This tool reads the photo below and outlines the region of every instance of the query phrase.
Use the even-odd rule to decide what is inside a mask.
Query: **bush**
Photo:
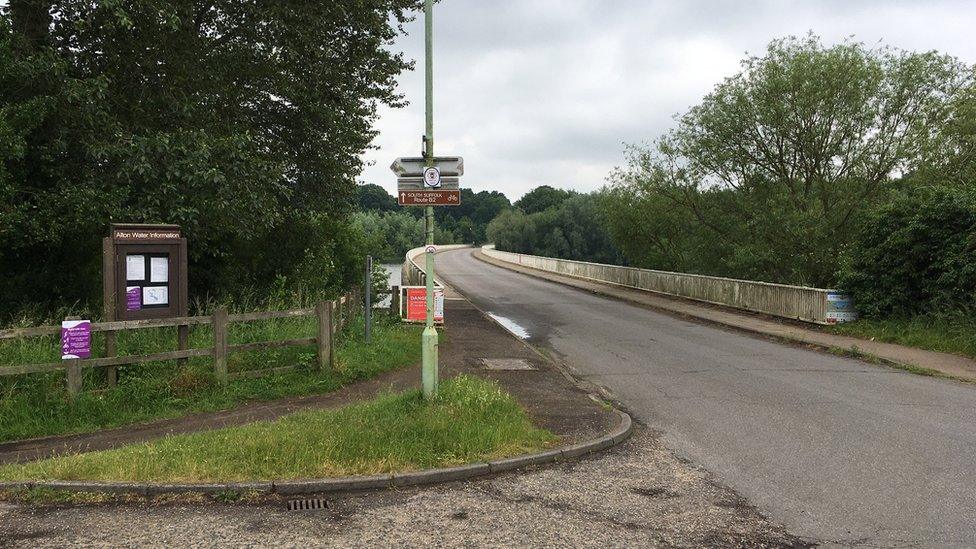
[[[487,233],[490,240],[494,242],[499,250],[575,260],[617,264],[623,263],[622,255],[614,243],[609,233],[604,194],[597,192],[588,194],[567,193],[566,198],[543,210],[528,214],[519,208],[504,211],[489,224]]]
[[[869,211],[847,251],[845,263],[840,274],[842,288],[853,294],[861,312],[865,317],[904,316],[934,312],[972,312],[976,306],[976,196],[972,191],[951,188],[917,187],[898,195],[889,203]]]

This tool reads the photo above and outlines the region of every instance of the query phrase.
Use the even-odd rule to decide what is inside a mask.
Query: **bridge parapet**
[[[567,276],[654,292],[802,321],[820,324],[833,324],[857,319],[849,297],[836,290],[777,284],[719,277],[662,271],[561,259],[499,251],[492,245],[482,246],[482,253],[497,260]]]
[[[424,286],[426,283],[426,274],[424,269],[418,261],[425,252],[425,247],[418,247],[407,251],[402,268],[402,286]],[[438,252],[474,247],[470,244],[455,244],[453,245],[441,245],[437,246]],[[443,286],[443,282],[436,278],[436,267],[435,270],[435,286]]]

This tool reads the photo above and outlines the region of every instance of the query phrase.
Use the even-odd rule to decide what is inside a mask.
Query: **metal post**
[[[423,369],[422,373],[423,391],[426,398],[431,398],[437,395],[438,379],[438,336],[434,323],[434,255],[431,251],[434,241],[434,215],[432,206],[426,206],[426,242],[428,249],[426,253],[426,326],[422,336],[422,347]],[[426,69],[425,73],[426,93],[426,166],[434,167],[433,94],[433,22],[432,18],[433,0],[425,0],[425,31]]]
[[[371,301],[373,259],[371,255],[366,256],[364,293],[364,310],[365,342],[370,344],[371,332],[372,306]]]

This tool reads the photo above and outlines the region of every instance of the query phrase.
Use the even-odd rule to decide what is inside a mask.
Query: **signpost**
[[[438,389],[438,336],[435,325],[434,231],[433,206],[456,206],[460,204],[459,178],[463,175],[464,167],[462,157],[434,157],[433,105],[433,22],[432,18],[433,0],[425,0],[424,6],[425,18],[425,44],[426,126],[423,138],[424,150],[421,158],[398,158],[390,167],[398,178],[398,203],[403,206],[425,206],[426,236],[426,285],[424,296],[426,325],[422,337],[423,372],[422,376],[424,396],[428,398],[435,397]],[[415,301],[419,296],[411,294],[407,296],[408,312],[412,297]]]
[[[398,187],[398,203],[402,206],[460,206],[460,192],[459,183],[464,171],[463,159],[459,157],[436,157],[429,167],[426,158],[405,157],[397,159],[391,166],[391,170],[397,175]],[[431,141],[426,141],[430,147]]]

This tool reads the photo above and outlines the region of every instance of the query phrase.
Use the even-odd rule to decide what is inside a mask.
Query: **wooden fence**
[[[65,370],[68,393],[76,397],[82,389],[82,371],[89,368],[113,368],[119,366],[208,356],[213,358],[215,376],[222,384],[239,377],[254,377],[291,370],[294,366],[233,373],[228,372],[228,357],[234,353],[297,346],[317,345],[316,369],[333,369],[335,364],[335,335],[353,319],[360,306],[359,291],[350,291],[336,300],[321,302],[314,308],[279,311],[230,314],[226,308],[219,308],[210,316],[179,317],[159,319],[91,323],[91,332],[113,332],[153,328],[211,325],[213,330],[213,347],[188,349],[149,354],[66,360],[46,363],[0,366],[0,377]],[[228,329],[231,324],[264,320],[307,317],[317,317],[317,333],[315,337],[285,340],[274,340],[237,344],[229,344]],[[61,330],[59,325],[0,330],[0,341],[13,339],[59,335]],[[112,350],[106,348],[106,355]]]

